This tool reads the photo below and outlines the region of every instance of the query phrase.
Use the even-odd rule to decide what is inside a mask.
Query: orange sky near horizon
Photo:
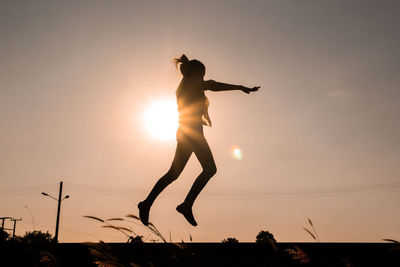
[[[181,77],[171,60],[183,53],[204,63],[207,69],[205,79],[249,86],[261,86],[260,91],[249,95],[239,92],[207,92],[213,128],[205,127],[205,135],[213,152],[218,170],[195,203],[194,211],[199,227],[191,227],[175,210],[202,169],[193,155],[179,179],[165,190],[155,202],[149,218],[166,237],[170,233],[174,241],[189,241],[190,234],[195,242],[219,242],[226,237],[234,237],[243,242],[253,241],[260,230],[270,231],[278,241],[313,241],[301,227],[307,226],[307,217],[312,218],[322,242],[379,242],[384,238],[399,239],[400,167],[399,73],[400,45],[398,9],[400,4],[396,2],[354,1],[350,2],[272,1],[80,1],[75,3],[40,1],[1,2],[0,7],[0,150],[0,217],[7,216],[24,219],[17,224],[17,235],[33,229],[54,232],[57,202],[40,194],[45,192],[57,197],[59,180],[64,180],[64,193],[71,197],[63,201],[59,237],[61,242],[103,241],[124,242],[126,238],[114,230],[101,228],[99,224],[82,216],[91,215],[105,219],[139,213],[136,207],[170,166],[175,149],[175,138],[158,139],[151,136],[143,120],[147,108],[157,101],[173,101]],[[143,226],[131,223],[132,228],[150,241],[153,237]]]

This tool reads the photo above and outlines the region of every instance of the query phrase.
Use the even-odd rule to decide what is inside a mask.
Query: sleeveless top
[[[209,101],[205,95],[204,90],[208,89],[214,82],[213,80],[207,81],[200,81],[192,80],[187,78],[183,78],[178,87],[176,91],[177,102],[179,114],[179,125],[185,124],[184,125],[198,126],[205,125],[211,127],[212,125],[211,120],[208,113]]]

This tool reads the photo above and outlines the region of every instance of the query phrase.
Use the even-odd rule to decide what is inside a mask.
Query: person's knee
[[[169,183],[173,182],[174,181],[179,177],[179,173],[177,173],[172,167],[171,170],[170,168],[166,174],[165,174],[163,178]]]
[[[216,166],[217,165],[213,164],[209,166],[208,165],[206,169],[203,169],[203,172],[210,178],[216,174],[217,170]]]

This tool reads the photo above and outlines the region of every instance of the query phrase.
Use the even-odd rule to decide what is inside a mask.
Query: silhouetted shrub
[[[9,234],[1,228],[0,231],[0,242],[6,241],[9,237]]]
[[[235,238],[233,237],[228,237],[228,238],[222,240],[222,243],[232,244],[236,244],[240,242]]]
[[[30,232],[26,232],[24,236],[18,238],[23,242],[28,243],[34,243],[49,244],[53,242],[54,240],[51,234],[47,231],[48,232],[37,231],[34,231]]]
[[[54,242],[51,234],[47,232],[35,231],[31,232],[26,232],[24,236],[16,236],[13,238],[9,238],[8,234],[0,233],[6,239],[1,242],[0,247],[0,252],[1,266],[57,266],[58,262],[55,251],[56,251]]]
[[[276,244],[276,241],[274,237],[270,232],[266,231],[260,231],[256,237],[256,243],[272,243]]]
[[[263,244],[267,244],[272,250],[276,252],[278,251],[277,242],[272,234],[268,231],[262,231],[264,230],[260,231],[256,237],[256,243]]]
[[[138,244],[139,243],[144,243],[143,236],[139,235],[137,235],[133,237],[133,236],[130,237],[128,241],[128,243]]]

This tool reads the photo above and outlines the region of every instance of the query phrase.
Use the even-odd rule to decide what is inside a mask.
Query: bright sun
[[[161,140],[174,140],[176,136],[176,131],[178,127],[178,116],[177,105],[174,100],[169,100],[166,99],[154,101],[148,105],[144,112],[143,116],[143,120],[146,130],[150,136],[156,139]]]

